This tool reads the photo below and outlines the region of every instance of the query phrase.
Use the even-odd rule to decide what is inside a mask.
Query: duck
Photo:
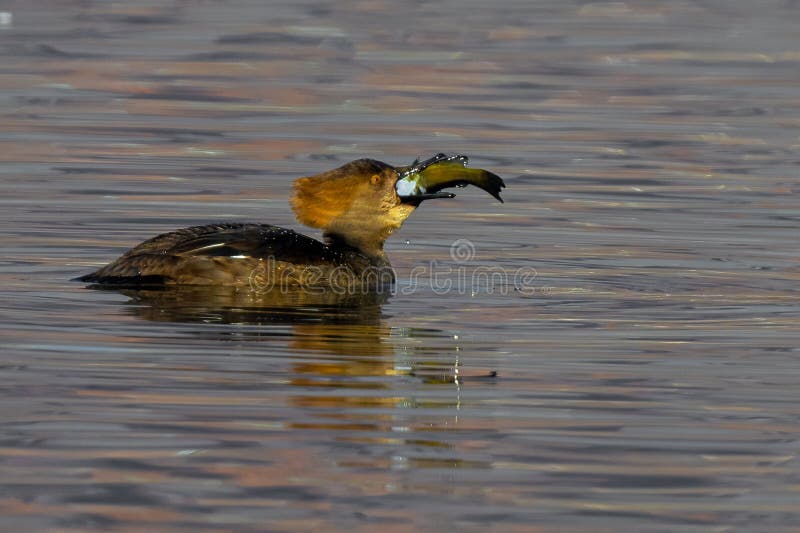
[[[384,249],[384,243],[423,202],[428,200],[452,198],[456,195],[443,189],[473,185],[481,188],[502,203],[501,191],[506,185],[499,176],[487,170],[467,167],[469,158],[464,155],[449,156],[441,153],[423,161],[417,160],[406,166],[394,166],[374,159],[362,158],[316,175],[299,178],[294,182],[290,204],[298,221],[304,225],[322,230],[323,239],[319,240],[280,226],[258,223],[214,223],[186,228],[161,234],[137,245],[109,264],[75,279],[89,284],[132,287],[175,285],[215,285],[267,290],[276,287],[377,287],[395,282],[395,275]]]

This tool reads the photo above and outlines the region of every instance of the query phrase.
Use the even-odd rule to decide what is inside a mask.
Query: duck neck
[[[333,249],[349,254],[355,253],[368,259],[370,264],[377,266],[388,266],[389,263],[383,250],[383,245],[386,237],[381,238],[372,232],[348,232],[346,235],[339,232],[329,231],[324,232],[323,237],[327,245]]]

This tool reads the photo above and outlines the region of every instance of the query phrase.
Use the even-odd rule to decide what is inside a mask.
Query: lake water
[[[0,3],[0,231],[0,529],[8,531],[396,531],[453,529],[483,531],[789,531],[800,526],[800,275],[799,260],[800,47],[797,2],[439,2],[211,2],[186,0],[171,2],[32,1]],[[364,156],[404,165],[439,152],[470,154],[473,164],[505,177],[504,205],[475,188],[421,207],[386,245],[399,279],[395,294],[372,298],[268,300],[246,291],[174,290],[136,293],[89,289],[69,279],[109,262],[132,245],[166,230],[217,221],[260,221],[306,231],[295,221],[287,202],[292,181]]]

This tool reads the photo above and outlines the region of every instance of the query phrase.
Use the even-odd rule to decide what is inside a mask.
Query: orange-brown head
[[[470,184],[480,187],[502,202],[499,194],[504,184],[502,178],[485,170],[467,168],[468,157],[460,155],[451,157],[440,154],[430,159],[404,167],[396,167],[371,159],[358,159],[333,170],[296,180],[291,201],[291,205],[299,221],[305,225],[323,229],[327,241],[344,243],[373,258],[383,260],[383,243],[424,200],[434,198],[452,198],[454,194],[438,192],[445,188]]]
[[[399,175],[395,168],[382,162],[370,159],[360,159],[315,176],[301,178],[295,181],[291,205],[299,221],[308,226],[323,229],[327,240],[339,240],[360,250],[368,256],[383,258],[383,244],[390,234],[397,230],[416,207],[414,203],[402,202],[395,189]]]

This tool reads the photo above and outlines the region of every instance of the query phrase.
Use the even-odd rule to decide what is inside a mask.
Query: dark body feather
[[[329,285],[358,283],[362,277],[371,283],[376,279],[391,281],[391,272],[386,262],[365,256],[355,249],[337,241],[326,243],[278,226],[262,224],[223,223],[186,228],[156,236],[131,249],[115,261],[94,272],[76,279],[85,282],[126,285],[187,284],[204,285],[239,285],[262,289],[288,285]]]

